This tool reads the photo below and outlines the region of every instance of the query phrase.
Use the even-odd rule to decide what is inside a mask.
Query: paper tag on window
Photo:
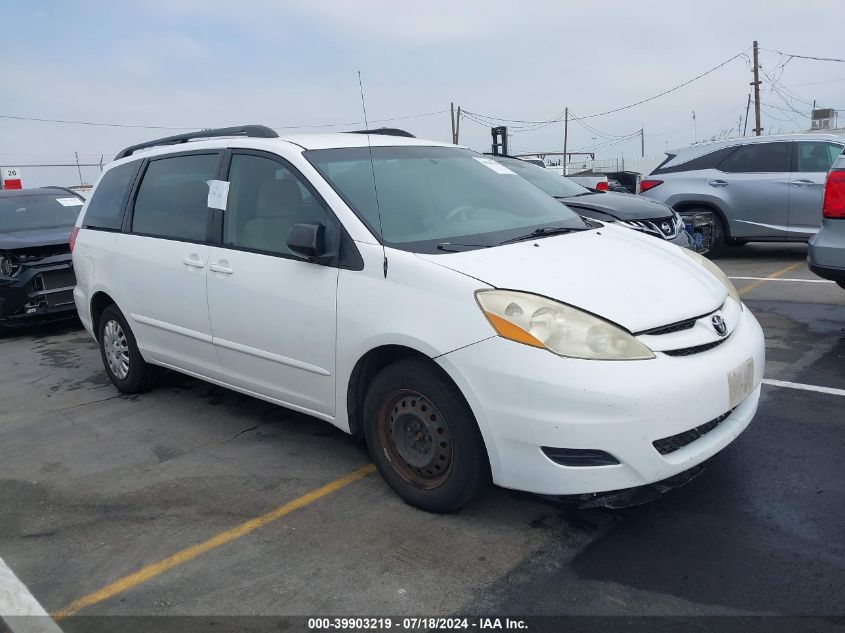
[[[515,175],[517,174],[504,166],[493,159],[488,158],[484,157],[472,157],[477,161],[484,165],[493,171],[500,174]]]
[[[228,181],[210,180],[207,183],[209,187],[207,206],[214,209],[226,210],[230,183]]]
[[[83,206],[83,201],[77,198],[73,197],[66,197],[64,198],[56,198],[57,202],[66,207],[73,206]]]

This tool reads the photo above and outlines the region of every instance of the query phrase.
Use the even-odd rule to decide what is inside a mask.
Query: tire
[[[388,485],[408,504],[424,510],[441,513],[454,511],[466,505],[487,481],[489,474],[487,455],[474,416],[458,388],[438,369],[425,360],[413,358],[401,360],[381,370],[370,383],[364,402],[363,419],[364,434],[371,457]]]
[[[135,337],[125,318],[116,305],[112,304],[105,308],[98,323],[98,340],[100,345],[101,357],[107,374],[112,382],[119,391],[126,394],[134,394],[146,391],[151,387],[154,375],[154,368],[145,362],[139,351]]]

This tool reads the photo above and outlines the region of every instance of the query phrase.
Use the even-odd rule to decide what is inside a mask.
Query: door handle
[[[709,185],[715,187],[724,187],[728,185],[728,181],[716,179],[718,180],[712,180],[708,182]]]
[[[183,264],[190,267],[199,268],[204,268],[205,264],[196,256],[192,256],[190,257],[186,257],[182,259]]]
[[[815,184],[817,184],[812,181],[807,179],[800,179],[792,181],[792,184],[798,186],[810,186]]]
[[[209,267],[211,271],[217,272],[223,274],[230,275],[234,273],[233,269],[218,263],[219,264],[211,264]]]

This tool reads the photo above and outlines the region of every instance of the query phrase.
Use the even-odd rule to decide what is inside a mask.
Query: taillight
[[[845,218],[845,170],[836,170],[829,173],[827,177],[825,188],[823,204],[823,217],[829,219],[840,219]]]
[[[71,253],[74,249],[76,239],[80,229],[75,226],[72,230],[70,234],[69,242],[69,246]]]
[[[639,192],[643,193],[663,183],[665,181],[653,179],[646,179],[641,181],[640,182],[640,187]]]
[[[608,182],[604,181],[599,181],[596,185],[596,190],[601,191],[607,191],[608,189]]]

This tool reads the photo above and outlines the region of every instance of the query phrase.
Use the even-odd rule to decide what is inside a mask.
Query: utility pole
[[[749,112],[750,108],[751,98],[751,93],[749,92],[746,110],[745,119],[742,135],[744,138],[746,135],[747,125]]]
[[[694,143],[698,142],[697,141],[697,129],[696,114],[694,110],[692,112],[692,118],[694,126]]]
[[[563,164],[562,175],[566,176],[567,155],[568,133],[568,107],[565,108],[564,131],[563,154]]]
[[[756,136],[760,136],[763,129],[761,125],[760,96],[759,88],[761,83],[759,79],[758,45],[756,40],[753,43],[753,76],[754,80],[751,84],[754,88],[755,118],[755,126],[754,131]]]
[[[641,156],[643,159],[645,154],[644,149],[644,128],[641,128],[640,132],[641,140]]]
[[[462,107],[458,106],[456,114],[455,131],[455,139],[454,143],[457,145],[459,142],[460,125],[461,115],[461,108]]]
[[[79,163],[78,152],[75,152],[76,164],[78,171],[80,183],[80,185],[83,185],[83,181],[81,173],[81,168]]]
[[[450,102],[450,110],[451,130],[452,140],[453,144],[457,144],[456,137],[455,112],[454,102]]]

